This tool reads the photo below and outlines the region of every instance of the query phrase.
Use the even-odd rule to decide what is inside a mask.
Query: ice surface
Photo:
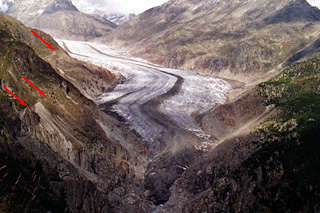
[[[164,128],[161,124],[143,113],[141,109],[142,105],[159,96],[167,93],[178,83],[178,79],[182,80],[181,88],[177,92],[170,96],[165,98],[157,108],[162,113],[169,118],[172,124],[192,132],[202,139],[204,143],[208,143],[209,136],[205,134],[201,128],[195,124],[192,115],[198,113],[203,113],[218,105],[225,103],[228,94],[231,89],[231,85],[226,81],[219,78],[206,76],[183,70],[171,69],[150,63],[143,60],[131,57],[126,50],[116,48],[95,43],[74,41],[57,40],[59,44],[67,50],[71,56],[84,61],[107,68],[117,75],[121,75],[126,78],[125,82],[119,85],[111,92],[103,94],[97,98],[95,102],[99,105],[118,99],[118,103],[113,106],[113,110],[126,119],[130,127],[138,132],[147,142],[151,143],[160,139]]]

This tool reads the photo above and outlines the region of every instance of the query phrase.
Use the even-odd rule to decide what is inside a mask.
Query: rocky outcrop
[[[1,87],[6,86],[27,103],[27,108],[21,105],[4,90],[0,91],[1,105],[0,109],[1,119],[0,126],[1,132],[0,143],[1,159],[10,158],[18,162],[23,161],[30,162],[25,173],[32,174],[32,170],[41,170],[36,174],[44,178],[44,185],[51,195],[62,202],[60,208],[74,212],[109,212],[130,208],[138,212],[147,212],[152,206],[145,198],[141,185],[143,180],[142,175],[146,163],[144,158],[139,156],[134,150],[130,150],[130,154],[121,144],[128,140],[138,143],[139,139],[124,126],[116,120],[101,112],[99,108],[90,100],[85,97],[75,86],[57,74],[56,70],[44,58],[48,60],[59,55],[59,49],[53,54],[46,50],[42,50],[40,45],[35,45],[37,40],[28,39],[30,30],[17,21],[9,17],[0,15],[0,22],[2,26],[0,42],[1,49],[0,66]],[[23,75],[44,91],[47,97],[42,97],[22,79]],[[55,207],[49,206],[41,197],[36,201],[47,211],[53,211]],[[0,200],[4,206],[6,202],[19,203],[19,196],[11,196],[9,200]],[[54,40],[47,35],[43,34],[44,38],[48,41]],[[92,70],[87,67],[86,71],[95,73],[95,66]],[[8,190],[6,195],[13,194],[18,192]],[[21,208],[32,208],[22,204]],[[11,173],[9,167],[6,172]],[[19,147],[18,151],[13,147]],[[135,194],[131,193],[134,188]],[[58,66],[54,67],[58,70]]]
[[[238,97],[195,118],[212,140],[206,149],[201,149],[201,141],[183,132],[176,134],[169,131],[164,139],[174,142],[161,153],[154,156],[151,162],[147,160],[148,152],[138,136],[117,120],[105,114],[90,100],[116,84],[115,77],[106,70],[73,60],[46,34],[36,31],[54,46],[55,52],[43,48],[42,43],[29,33],[30,29],[7,16],[0,16],[0,87],[6,86],[26,101],[28,108],[23,107],[4,90],[0,90],[0,211],[20,211],[123,212],[152,212],[156,203],[160,212],[222,212],[319,211],[319,123],[319,84],[319,58],[295,64],[271,81],[255,87]],[[206,67],[223,70],[234,67],[245,73],[256,68],[274,67],[276,56],[286,57],[312,39],[316,35],[317,20],[310,20],[309,16],[301,22],[300,19],[290,22],[265,23],[261,29],[259,24],[251,26],[250,39],[246,40],[247,32],[242,30],[230,35],[227,31],[236,25],[219,25],[219,19],[215,17],[218,27],[229,26],[226,32],[217,31],[213,33],[228,41],[230,45],[223,45],[219,51],[224,51],[228,56],[215,54],[206,60],[206,50],[199,55],[204,58],[199,63]],[[253,1],[260,5],[271,7],[273,11],[264,12],[264,7],[258,10],[252,1],[231,1],[193,1],[189,4],[204,4],[191,13],[200,16],[222,7],[237,18],[244,16],[262,20],[276,14],[286,17],[287,12],[280,11],[289,1],[265,1]],[[189,14],[189,7],[176,8],[184,5],[186,1],[171,1],[173,8],[163,7],[173,14],[163,19],[174,24],[179,23],[181,14]],[[171,66],[183,66],[190,61],[181,56],[187,55],[191,59],[198,54],[186,53],[184,49],[172,54]],[[24,75],[45,92],[46,98],[42,97],[21,79]],[[180,47],[206,35],[210,39],[209,32],[203,32],[197,37],[185,36],[182,43],[176,42]],[[236,8],[244,8],[243,4],[252,10],[229,11],[230,4],[237,2]],[[150,20],[163,9],[157,8],[148,12]],[[258,62],[248,60],[252,57],[259,58]],[[218,11],[221,18],[227,11]],[[155,26],[162,29],[165,25],[161,24]],[[239,38],[237,43],[231,43],[235,38]],[[272,31],[272,36],[266,39]]]
[[[237,211],[237,208],[227,208],[225,207],[233,204],[228,199],[236,194],[237,188],[237,183],[230,181],[229,177],[233,172],[237,170],[240,165],[259,147],[259,143],[255,144],[251,143],[252,140],[258,140],[263,138],[263,136],[258,133],[232,139],[224,142],[208,153],[201,158],[196,160],[193,164],[189,166],[181,177],[175,183],[171,190],[172,195],[161,211],[162,212],[217,212]],[[247,202],[251,202],[249,198]],[[229,184],[223,184],[227,182]]]
[[[244,131],[240,134],[232,135],[236,132],[232,131],[231,137],[218,145],[201,158],[195,160],[175,183],[171,189],[171,195],[168,202],[162,207],[161,212],[274,212],[278,211],[287,212],[293,211],[298,212],[302,211],[319,212],[319,203],[318,205],[320,184],[317,178],[319,171],[319,122],[318,116],[320,112],[314,103],[319,103],[319,88],[320,58],[316,57],[304,62],[296,63],[286,69],[278,76],[270,81],[261,84],[254,91],[252,97],[260,97],[260,103],[253,103],[258,106],[276,106],[277,113],[271,115],[268,119],[264,119],[249,131]],[[242,98],[251,97],[246,95],[232,103],[236,106],[241,102]],[[246,113],[252,115],[256,111],[251,109],[252,113]],[[235,118],[240,118],[235,114]]]
[[[222,140],[227,137],[230,137],[230,134],[235,134],[241,130],[250,129],[250,127],[255,125],[257,121],[261,120],[262,118],[270,113],[270,109],[267,108],[263,103],[263,99],[257,92],[257,88],[252,88],[254,89],[249,90],[242,94],[230,103],[227,103],[211,110],[198,118],[201,126],[206,133],[210,135],[217,140]]]

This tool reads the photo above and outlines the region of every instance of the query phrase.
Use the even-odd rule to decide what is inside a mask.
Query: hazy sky
[[[91,8],[89,9],[95,8],[100,10],[104,12],[117,13],[121,13],[125,14],[132,13],[138,14],[143,12],[146,10],[151,8],[162,4],[168,1],[169,0],[72,0],[73,4],[81,11],[82,11],[87,8]]]

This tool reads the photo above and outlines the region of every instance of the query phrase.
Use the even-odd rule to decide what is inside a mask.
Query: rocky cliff
[[[210,135],[213,143],[204,150],[195,146],[196,138],[183,132],[179,135],[169,134],[166,140],[184,141],[185,146],[173,145],[149,161],[147,150],[138,136],[116,119],[101,112],[92,100],[118,83],[116,77],[107,70],[71,59],[50,36],[38,30],[35,31],[53,46],[57,51],[52,51],[30,33],[30,28],[8,16],[0,15],[0,87],[6,86],[27,103],[28,107],[23,106],[4,90],[0,90],[0,211],[15,212],[27,211],[36,212],[152,212],[157,204],[159,212],[299,212],[319,212],[319,127],[320,61],[318,57],[303,62],[293,63],[317,53],[318,43],[318,10],[309,6],[303,1],[234,1],[172,1],[165,6],[147,11],[149,19],[156,18],[162,10],[164,25],[154,25],[158,28],[169,26],[168,31],[163,34],[170,42],[162,41],[161,48],[151,49],[149,53],[155,53],[155,61],[162,57],[183,60],[182,55],[169,54],[168,45],[176,41],[177,47],[187,51],[196,51],[193,41],[204,41],[208,38],[208,44],[196,44],[204,47],[204,58],[213,52],[210,45],[222,45],[215,54],[231,54],[230,58],[219,55],[219,60],[211,62],[203,72],[221,69],[222,76],[230,72],[234,77],[253,75],[274,67],[279,63],[293,64],[271,80],[252,87],[239,96],[234,95],[227,103],[202,114],[194,115],[195,119],[205,132]],[[188,28],[192,36],[181,47],[179,30],[184,29],[187,16],[191,27],[197,29],[201,22],[206,28],[198,34]],[[23,80],[23,75],[44,91],[47,97],[43,97]],[[170,35],[170,23],[177,34],[177,40]],[[159,44],[161,33],[152,37],[155,45]],[[172,66],[187,67],[188,60]],[[150,40],[138,41],[147,45]],[[288,60],[289,56],[304,48]],[[190,61],[197,61],[201,54]],[[229,62],[223,64],[221,58]],[[163,14],[176,14],[167,17]],[[219,29],[212,33],[210,29]],[[228,44],[235,48],[228,49]]]
[[[49,35],[39,32],[44,39],[50,42],[57,51],[53,52],[39,41],[33,38],[30,29],[8,16],[0,15],[1,26],[0,31],[0,84],[1,88],[5,86],[26,102],[28,107],[23,106],[4,89],[0,90],[0,124],[1,188],[0,205],[1,211],[10,211],[30,210],[38,212],[48,211],[61,212],[61,210],[75,212],[111,212],[119,209],[146,212],[150,207],[141,190],[142,172],[145,162],[133,149],[129,151],[120,144],[129,141],[138,143],[139,139],[124,126],[114,119],[101,112],[99,108],[89,99],[84,96],[74,85],[59,75],[61,67],[48,63],[49,59],[58,57],[61,51],[58,46]],[[24,76],[43,90],[47,97],[40,96],[38,92],[21,78]],[[99,70],[78,64],[79,69],[93,73],[99,74]],[[54,200],[51,206],[48,201],[49,197]],[[75,66],[77,61],[72,61]]]

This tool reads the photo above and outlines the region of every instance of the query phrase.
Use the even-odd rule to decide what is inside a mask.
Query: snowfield
[[[226,102],[228,94],[232,88],[228,82],[220,78],[210,77],[183,70],[170,69],[144,61],[144,60],[131,57],[126,50],[114,48],[109,46],[88,42],[57,40],[58,43],[74,58],[107,68],[118,76],[122,75],[126,79],[123,84],[117,85],[113,91],[103,94],[95,100],[96,104],[101,105],[117,100],[113,106],[112,104],[112,109],[124,118],[130,127],[142,136],[146,143],[151,144],[161,140],[162,134],[166,129],[182,128],[198,136],[204,144],[209,143],[209,137],[203,131],[194,121],[192,115],[199,113],[203,113],[213,108]],[[145,109],[147,105],[151,109]],[[149,104],[153,102],[158,104]]]

